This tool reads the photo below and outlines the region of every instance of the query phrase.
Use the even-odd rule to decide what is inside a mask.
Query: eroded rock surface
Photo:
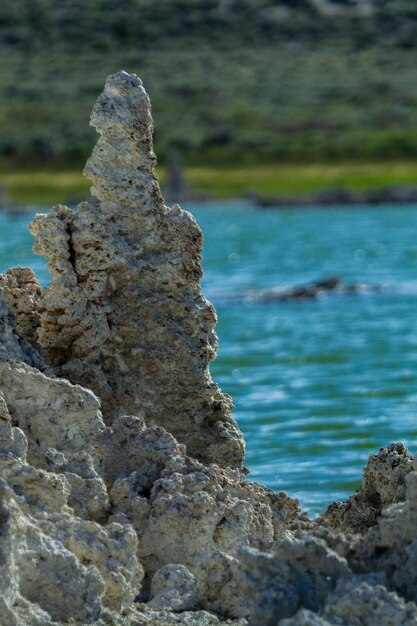
[[[24,337],[30,342],[36,344],[39,325],[40,325],[39,304],[42,294],[42,289],[33,272],[30,268],[14,268],[9,270],[6,274],[0,276],[0,287],[3,291],[3,296],[10,312],[14,316],[15,322],[15,328],[17,333]]]
[[[413,457],[402,443],[394,443],[381,449],[377,455],[371,455],[364,471],[363,481],[356,493],[345,502],[338,502],[331,504],[321,518],[320,522],[333,528],[338,528],[350,532],[363,532],[376,523],[383,509],[394,503],[405,500],[406,486],[405,478],[412,468]]]
[[[282,618],[293,615],[300,607],[316,610],[324,605],[328,596],[334,589],[338,580],[349,577],[351,572],[346,560],[329,547],[323,540],[308,535],[300,539],[284,539],[276,542],[268,554],[256,550],[244,549],[240,551],[237,562],[232,569],[232,575],[229,583],[222,590],[222,600],[229,614],[247,618],[252,626],[274,626]]]
[[[34,366],[43,371],[52,371],[36,347],[32,342],[34,335],[34,328],[33,324],[37,324],[36,300],[37,293],[33,297],[32,290],[33,283],[31,281],[29,291],[22,287],[16,287],[16,282],[12,270],[8,274],[0,275],[0,363],[12,360],[20,361]],[[41,287],[36,283],[35,290]],[[33,275],[30,269],[26,273]]]
[[[241,466],[244,452],[243,438],[231,416],[232,402],[211,379],[208,365],[216,355],[215,311],[200,291],[202,234],[192,215],[178,207],[166,208],[154,173],[155,157],[152,151],[152,124],[149,99],[138,77],[121,72],[108,78],[103,94],[98,98],[91,117],[91,123],[101,135],[84,172],[92,181],[92,192],[99,204],[82,203],[75,212],[61,206],[37,217],[31,228],[37,239],[35,251],[47,258],[52,280],[40,301],[41,320],[38,340],[58,374],[92,389],[101,399],[106,422],[121,414],[141,415],[150,424],[157,423],[173,434],[179,442],[185,443],[189,454],[205,462],[215,462],[223,466]]]
[[[95,452],[102,461],[102,468],[110,493],[112,512],[110,520],[122,523],[126,519],[133,525],[138,537],[137,555],[145,570],[147,581],[151,581],[151,606],[164,602],[179,603],[173,589],[172,576],[166,576],[166,589],[161,589],[162,572],[179,572],[195,581],[196,594],[187,594],[201,607],[223,613],[218,594],[228,581],[238,551],[243,545],[268,550],[276,539],[283,536],[291,523],[296,520],[299,510],[298,502],[281,493],[276,493],[248,480],[243,472],[237,469],[225,469],[215,465],[207,467],[186,454],[185,446],[178,444],[174,437],[159,426],[147,427],[143,418],[120,416],[111,426],[99,432],[93,439]],[[148,594],[145,588],[143,598],[148,599]]]
[[[339,585],[335,592],[330,596],[326,605],[320,615],[307,609],[302,609],[296,613],[294,617],[280,621],[278,626],[374,626],[378,625],[385,626],[415,626],[417,622],[417,607],[412,603],[407,603],[395,593],[390,593],[381,585],[372,586],[363,582],[356,585],[351,583]]]
[[[2,626],[112,625],[117,626],[337,626],[411,626],[417,624],[417,466],[403,444],[391,444],[370,457],[360,489],[346,502],[332,504],[319,520],[309,520],[294,499],[248,480],[242,465],[244,447],[241,435],[230,415],[231,401],[211,380],[208,367],[216,352],[215,313],[200,291],[201,233],[193,218],[179,208],[165,208],[154,173],[149,100],[137,76],[122,72],[110,77],[93,111],[92,122],[101,136],[86,169],[99,204],[82,203],[75,212],[61,205],[36,219],[31,229],[37,236],[36,251],[47,257],[52,279],[50,287],[42,291],[30,269],[18,268],[0,277],[0,620]]]
[[[359,572],[368,573],[374,571],[380,572],[381,580],[389,589],[395,591],[407,600],[417,601],[417,573],[415,567],[417,556],[417,480],[416,462],[414,460],[412,470],[406,477],[406,496],[405,501],[394,504],[385,509],[375,525],[363,536],[353,543],[350,559],[354,568]]]
[[[19,385],[5,386],[2,377],[0,397],[0,553],[1,585],[0,624],[24,624],[46,625],[66,622],[71,619],[80,624],[98,622],[106,617],[109,609],[119,612],[130,607],[143,579],[143,570],[136,557],[137,536],[131,525],[114,523],[103,525],[93,521],[94,516],[103,521],[108,517],[109,501],[105,485],[99,474],[95,472],[96,488],[92,490],[74,483],[71,478],[76,475],[82,484],[86,477],[76,473],[79,456],[75,425],[72,439],[62,426],[66,419],[69,425],[74,417],[73,409],[61,404],[61,428],[55,428],[54,416],[46,414],[43,418],[41,405],[36,406],[35,396],[20,394]],[[54,442],[73,463],[68,475],[63,467],[57,472],[52,468],[44,469],[40,446],[42,425],[34,436],[31,425],[42,420],[48,443]],[[4,367],[20,367],[20,384],[26,376],[32,385],[31,374],[42,378],[44,387],[49,384],[53,393],[79,396],[81,391],[85,394],[92,393],[72,386],[67,382],[48,378],[25,365],[4,364]],[[33,420],[19,419],[31,406],[33,411]],[[96,428],[103,426],[96,400]],[[39,388],[37,400],[47,402]],[[85,433],[90,429],[88,412],[86,416]],[[79,422],[84,414],[81,402],[78,416]],[[90,466],[94,466],[94,459],[90,457]],[[80,454],[84,458],[89,454],[85,451]]]

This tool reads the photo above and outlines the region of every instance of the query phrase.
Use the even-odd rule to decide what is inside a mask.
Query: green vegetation
[[[18,204],[33,205],[67,203],[76,202],[89,196],[89,183],[80,173],[75,171],[49,172],[28,172],[0,173],[0,185],[4,190],[7,199],[14,203]]]
[[[281,164],[257,166],[223,167],[205,166],[187,168],[185,176],[189,184],[213,197],[226,198],[235,198],[251,193],[267,196],[281,194],[292,196],[307,194],[334,186],[343,186],[352,190],[360,191],[372,188],[377,189],[389,184],[414,184],[417,179],[417,162],[397,162],[365,164],[360,163],[338,164],[295,164],[289,165]],[[68,171],[42,172],[24,172],[0,173],[0,185],[5,188],[8,198],[18,204],[40,204],[74,203],[88,196],[89,182],[77,171]],[[159,175],[162,181],[166,180],[166,171],[164,167],[159,167]]]
[[[94,142],[94,131],[88,128],[88,115],[107,75],[122,68],[140,74],[152,99],[156,126],[156,150],[162,163],[174,147],[188,165],[252,164],[276,162],[373,161],[414,160],[417,156],[417,82],[414,77],[417,58],[417,4],[409,0],[208,0],[15,0],[0,3],[0,157],[10,165],[79,167],[89,153]]]
[[[378,189],[388,185],[395,184],[402,185],[415,184],[417,180],[417,162],[398,162],[394,163],[373,163],[369,164],[359,163],[321,164],[280,164],[272,165],[217,168],[209,167],[200,167],[190,168],[187,172],[186,178],[191,185],[206,192],[211,196],[227,198],[237,198],[252,193],[264,196],[271,196],[281,194],[291,196],[308,194],[332,187],[345,187],[354,191],[361,191],[369,189]]]

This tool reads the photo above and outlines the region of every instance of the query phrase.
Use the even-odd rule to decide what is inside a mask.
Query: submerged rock
[[[201,232],[190,214],[164,205],[154,171],[149,100],[138,77],[121,72],[108,78],[91,118],[101,136],[86,169],[99,204],[82,203],[75,212],[62,205],[36,218],[31,230],[37,237],[36,250],[47,257],[52,279],[49,288],[42,290],[31,271],[20,267],[0,277],[0,625],[5,626],[123,625],[242,626],[410,626],[417,623],[417,470],[411,456],[402,444],[393,444],[371,456],[360,488],[347,502],[332,504],[319,520],[309,520],[292,498],[249,481],[242,465],[244,446],[242,436],[230,415],[231,401],[211,379],[208,367],[216,352],[215,313],[200,291]],[[325,284],[324,288],[338,289],[338,284]]]

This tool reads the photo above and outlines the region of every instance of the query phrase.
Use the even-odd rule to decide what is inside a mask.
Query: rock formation
[[[37,332],[39,324],[38,304],[41,293],[41,288],[30,268],[15,268],[0,276],[0,362],[7,361],[14,359],[35,366],[41,370],[51,370],[37,348]]]
[[[0,277],[0,625],[7,626],[113,625],[118,626],[227,626],[411,626],[417,624],[417,466],[403,445],[393,443],[370,457],[360,489],[346,502],[332,504],[318,520],[309,520],[292,498],[249,481],[242,466],[243,440],[230,415],[231,402],[211,380],[207,366],[215,354],[214,311],[199,291],[201,234],[193,218],[178,208],[165,208],[153,170],[149,101],[137,76],[122,72],[110,77],[93,111],[92,121],[102,135],[86,168],[99,203],[84,203],[74,212],[62,205],[36,219],[32,228],[37,237],[36,250],[46,255],[53,280],[43,292],[30,270],[18,268]]]
[[[149,99],[137,76],[121,72],[107,78],[104,91],[95,104],[90,121],[101,135],[84,171],[92,181],[92,193],[100,202],[92,204],[82,203],[74,213],[66,207],[58,206],[47,215],[38,215],[31,229],[37,240],[34,250],[47,258],[52,280],[39,304],[41,318],[38,336],[39,343],[58,374],[90,388],[100,397],[106,423],[121,414],[143,415],[148,424],[158,424],[171,432],[181,443],[185,443],[190,454],[204,462],[215,462],[223,466],[241,466],[244,453],[243,439],[230,413],[232,406],[231,399],[212,381],[208,368],[216,353],[215,311],[200,291],[202,234],[192,215],[175,206],[170,209],[165,206],[154,171],[155,157],[152,151],[152,123]]]
[[[405,478],[412,468],[413,457],[402,443],[396,443],[381,449],[377,455],[371,455],[364,473],[362,484],[355,494],[345,502],[338,502],[331,504],[320,519],[321,524],[334,528],[339,528],[346,532],[364,532],[375,524],[385,508],[393,503],[405,500],[406,486]]]

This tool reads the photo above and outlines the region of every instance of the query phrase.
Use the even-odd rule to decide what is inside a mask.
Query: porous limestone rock
[[[24,300],[26,303],[26,293],[22,288],[18,296],[15,291],[13,296],[17,296],[17,301],[13,306],[15,313],[13,314],[10,304],[11,299],[10,292],[6,297],[7,288],[4,287],[9,283],[9,279],[8,275],[0,275],[0,363],[14,360],[23,362],[36,367],[43,371],[50,371],[50,369],[34,345],[23,335],[18,333],[17,326],[16,310],[25,309],[25,302],[21,307],[19,304],[19,297],[22,293],[25,293]],[[21,319],[20,328],[28,328]]]
[[[57,474],[65,473],[68,504],[77,514],[87,519],[99,521],[105,519],[110,507],[109,499],[105,483],[98,471],[98,459],[93,457],[88,449],[93,436],[105,428],[99,408],[99,402],[92,392],[60,379],[52,379],[24,363],[0,363],[0,393],[11,415],[10,422],[22,429],[29,444],[27,454],[30,465],[21,468],[13,478],[14,483],[19,482],[26,485],[26,493],[31,482],[32,500],[39,491],[35,486],[41,475],[46,477],[41,480],[55,481],[58,485],[60,478]],[[45,499],[49,494],[58,507],[62,504],[55,489],[51,486],[42,493]]]
[[[95,454],[102,459],[102,466],[110,491],[113,521],[129,519],[138,534],[138,556],[150,579],[165,565],[184,565],[196,579],[202,607],[210,610],[217,603],[222,586],[228,582],[234,556],[242,545],[268,550],[275,539],[283,536],[290,523],[298,518],[299,503],[283,493],[277,493],[247,480],[243,472],[237,469],[226,469],[213,465],[207,467],[185,454],[185,447],[159,426],[146,427],[144,419],[121,415],[112,425],[96,435],[94,446]]]
[[[53,626],[71,623],[82,626],[86,624],[124,626],[179,624],[184,626],[225,625],[223,621],[208,613],[199,611],[178,616],[169,611],[135,610],[133,598],[138,594],[143,573],[136,557],[137,536],[132,527],[127,521],[102,525],[75,516],[69,502],[70,485],[66,483],[67,475],[38,469],[26,462],[28,443],[22,430],[14,426],[4,398],[0,393],[0,543],[0,623],[4,626]],[[246,622],[240,621],[233,624],[243,626]]]
[[[238,559],[232,568],[232,575],[229,583],[223,587],[219,602],[226,614],[247,618],[252,626],[276,626],[280,619],[291,616],[301,608],[315,611],[324,605],[328,596],[335,588],[338,580],[350,577],[351,572],[346,560],[329,548],[323,540],[310,536],[306,536],[301,539],[285,539],[275,542],[270,553],[248,548],[241,549],[237,555]]]
[[[99,401],[92,392],[81,387],[73,385],[66,380],[51,378],[24,363],[0,363],[0,385],[14,424],[23,429],[30,442],[29,457],[30,461],[39,466],[43,464],[44,454],[49,447],[67,454],[84,453],[89,441],[105,427],[101,415]]]
[[[417,622],[417,607],[412,603],[407,603],[395,593],[390,593],[381,585],[372,586],[365,582],[358,585],[351,584],[340,585],[340,589],[335,590],[322,612],[323,617],[332,623],[340,624],[348,626],[414,626]]]
[[[376,525],[354,543],[351,548],[350,562],[355,571],[362,573],[379,572],[382,583],[389,589],[398,593],[404,598],[417,603],[417,571],[415,565],[417,561],[417,478],[416,463],[414,459],[412,471],[406,476],[406,498],[404,502],[396,503],[384,510]]]
[[[161,610],[148,609],[148,605],[139,605],[141,613],[136,615],[136,620],[133,620],[132,626],[248,626],[248,622],[243,619],[234,620],[230,619],[223,619],[203,610],[195,611],[188,611],[177,613]],[[122,622],[123,626],[126,626],[126,622]]]
[[[264,552],[246,548],[238,552],[230,568],[230,580],[220,591],[219,602],[228,615],[246,617],[252,626],[262,625],[297,626],[375,626],[410,626],[417,623],[417,577],[415,567],[417,559],[417,463],[402,445],[393,444],[370,457],[364,483],[357,491],[361,498],[361,508],[354,519],[362,521],[361,532],[351,524],[342,532],[338,517],[333,528],[331,518],[326,519],[326,526],[321,526],[322,519],[318,519],[315,526],[295,526],[294,537],[276,542],[270,551]],[[375,510],[375,498],[370,498],[367,511],[363,493],[373,494],[372,487],[386,497],[386,501],[401,500],[387,507]],[[363,521],[375,520],[369,529]]]
[[[158,424],[174,435],[179,442],[186,444],[188,454],[204,462],[214,462],[222,466],[241,466],[244,453],[243,438],[231,416],[232,402],[211,379],[209,365],[216,355],[215,311],[200,291],[202,234],[194,218],[177,206],[166,208],[154,173],[155,157],[152,151],[152,124],[149,99],[137,75],[120,72],[109,77],[93,109],[90,122],[101,135],[84,171],[92,181],[92,193],[100,202],[96,204],[82,203],[75,212],[64,206],[56,207],[46,215],[38,215],[30,229],[37,241],[34,250],[47,258],[52,283],[43,293],[39,306],[41,321],[37,339],[57,374],[93,390],[100,397],[107,424],[116,416],[126,414],[143,416],[148,424]]]
[[[17,333],[32,343],[36,343],[39,324],[40,324],[39,303],[42,293],[42,289],[31,269],[18,267],[10,269],[3,275],[0,274],[0,287],[3,291],[4,297],[10,312],[14,316],[15,322],[15,326]]]
[[[84,567],[73,554],[41,531],[34,520],[22,511],[18,498],[3,482],[0,486],[1,505],[0,564],[1,569],[0,584],[0,613],[1,623],[5,626],[23,624],[29,624],[37,626],[49,625],[56,621],[62,621],[73,618],[76,623],[88,623],[97,619],[100,612],[100,602],[104,592],[104,584],[95,567]]]
[[[405,500],[405,478],[412,468],[413,457],[402,443],[393,443],[381,449],[378,454],[370,456],[364,472],[363,480],[357,492],[345,502],[336,502],[331,504],[320,518],[319,523],[335,528],[350,532],[366,532],[367,529],[375,524],[383,509],[394,503]]]
[[[160,568],[153,576],[151,585],[149,607],[177,611],[182,611],[196,609],[199,603],[199,595],[196,580],[192,573],[183,565],[179,564],[167,564]]]
[[[108,524],[104,526],[77,516],[71,505],[71,485],[67,480],[65,472],[58,474],[38,467],[27,461],[30,457],[35,464],[42,462],[39,453],[31,454],[31,448],[38,448],[36,440],[27,439],[22,429],[12,424],[17,421],[15,412],[22,397],[19,386],[7,387],[0,383],[0,554],[0,622],[3,626],[26,624],[38,626],[72,621],[79,624],[96,623],[106,616],[107,607],[118,612],[131,605],[140,588],[143,572],[136,556],[137,536],[130,524]],[[62,443],[55,433],[55,443],[71,455],[72,451],[67,434],[62,428]],[[68,394],[68,382],[49,379],[52,388],[58,396],[57,384]],[[20,384],[26,375],[30,379],[31,368],[21,364]],[[30,422],[21,420],[22,427],[30,433]],[[14,410],[12,418],[5,396],[10,400]],[[104,497],[103,508],[109,503],[103,482]],[[81,388],[74,388],[74,394],[80,393]],[[34,400],[34,417],[36,422],[36,404]],[[80,419],[83,413],[82,405],[79,410]],[[38,372],[38,377],[48,378]]]
[[[279,626],[382,626],[415,626],[417,622],[417,607],[412,603],[405,603],[397,594],[388,592],[382,585],[372,586],[365,582],[355,583],[350,582],[338,585],[334,593],[330,595],[324,608],[319,615],[309,610],[303,609],[299,611],[291,618],[280,620]]]
[[[185,446],[178,443],[173,436],[162,428],[154,426],[147,428],[143,418],[132,416],[119,416],[109,428],[99,431],[92,441],[96,453],[102,460],[102,466],[107,484],[110,488],[117,479],[127,478],[134,472],[138,494],[150,493],[152,487],[171,457],[185,454]]]
[[[37,237],[36,250],[48,259],[52,285],[42,291],[31,271],[18,267],[0,278],[0,626],[86,626],[227,626],[410,626],[417,623],[417,469],[402,444],[392,444],[370,458],[360,490],[345,503],[335,503],[317,520],[309,520],[294,499],[247,480],[242,464],[244,448],[242,437],[231,417],[231,401],[211,379],[208,367],[216,352],[215,313],[200,291],[201,233],[192,216],[177,207],[165,208],[154,173],[149,100],[138,77],[121,72],[110,77],[94,108],[91,121],[101,135],[86,168],[97,203],[82,203],[75,212],[61,205],[36,218],[31,230]]]
[[[102,600],[103,605],[115,610],[120,610],[131,605],[139,591],[143,573],[142,569],[135,556],[137,540],[136,534],[131,526],[127,524],[122,525],[115,523],[102,526],[94,522],[83,520],[67,514],[53,514],[38,520],[39,528],[50,537],[61,543],[67,549],[78,558],[81,563],[96,567],[105,585],[105,594]]]
[[[12,604],[0,608],[0,622],[17,624],[23,619],[35,624],[63,623],[70,618],[73,591],[82,599],[73,605],[73,623],[100,623],[111,615],[129,611],[146,624],[221,624],[225,622],[209,613],[197,610],[191,614],[186,609],[212,609],[218,602],[220,591],[230,578],[232,565],[237,560],[232,556],[241,544],[267,549],[297,515],[298,503],[284,494],[278,494],[248,481],[243,471],[204,465],[186,454],[186,448],[160,426],[147,426],[143,417],[119,416],[109,428],[103,422],[98,398],[90,391],[59,378],[52,378],[21,361],[0,362],[0,473],[10,506],[14,511],[13,526],[17,525],[23,533],[16,540],[20,547],[17,574],[3,591]],[[149,582],[150,602],[138,613],[131,602],[139,594],[143,573],[138,557],[143,561]],[[25,551],[27,527],[31,533],[31,564],[21,573],[27,555]],[[56,585],[72,584],[73,576],[78,578],[65,602]],[[10,536],[5,551],[17,552]],[[171,611],[180,611],[185,616],[177,620]],[[110,502],[106,487],[111,488],[112,497]],[[134,617],[125,617],[124,625]],[[41,575],[47,578],[43,585]]]

